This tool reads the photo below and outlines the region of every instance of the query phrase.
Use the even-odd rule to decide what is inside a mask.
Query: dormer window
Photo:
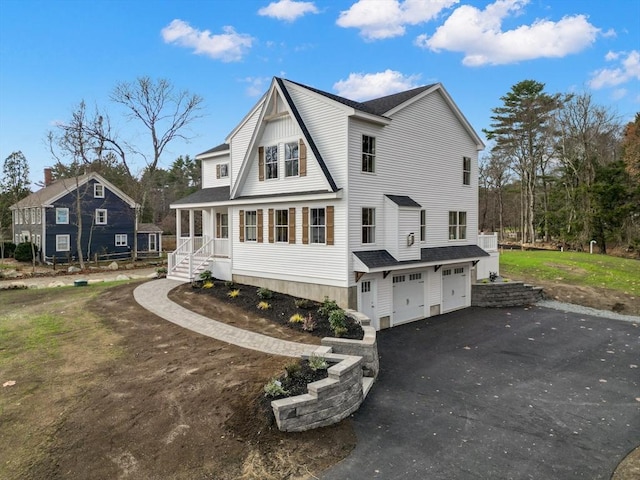
[[[217,165],[217,178],[225,178],[229,176],[229,165],[228,163],[225,163]]]
[[[104,185],[103,185],[99,183],[95,183],[94,186],[94,198],[104,198],[105,194],[104,193]]]

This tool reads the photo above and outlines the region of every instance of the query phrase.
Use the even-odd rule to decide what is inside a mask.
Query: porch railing
[[[228,257],[230,251],[228,239],[218,239],[202,236],[200,237],[184,237],[179,240],[175,251],[168,254],[168,268],[169,274],[175,271],[178,267],[182,267],[188,271],[189,278],[193,277],[197,271],[213,257]]]
[[[488,234],[484,233],[478,235],[478,246],[484,250],[489,252],[498,250],[498,237],[496,232]]]
[[[215,238],[214,241],[214,255],[218,257],[229,257],[230,250],[229,245],[229,239],[221,238]]]

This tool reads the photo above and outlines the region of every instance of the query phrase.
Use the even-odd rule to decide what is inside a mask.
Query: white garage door
[[[393,325],[423,318],[425,317],[424,310],[424,273],[412,273],[393,276]]]
[[[465,307],[467,304],[466,300],[467,284],[467,268],[463,267],[456,267],[454,268],[447,268],[442,270],[443,305],[444,312]]]

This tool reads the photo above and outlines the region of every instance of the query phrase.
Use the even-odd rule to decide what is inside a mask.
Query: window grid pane
[[[245,237],[247,241],[257,241],[257,211],[246,211],[245,214]]]
[[[375,137],[363,135],[362,140],[362,172],[375,173]]]
[[[375,208],[362,208],[362,244],[370,244],[375,243]]]
[[[311,243],[315,243],[324,244],[326,241],[326,231],[325,208],[312,208],[311,211],[310,227],[310,231]]]
[[[265,175],[267,179],[273,179],[278,178],[278,155],[277,146],[270,146],[265,148],[265,165],[266,173]]]
[[[276,210],[275,215],[275,232],[276,242],[288,242],[288,210]]]
[[[298,176],[299,172],[299,146],[297,142],[285,144],[285,176],[289,177],[292,176]]]

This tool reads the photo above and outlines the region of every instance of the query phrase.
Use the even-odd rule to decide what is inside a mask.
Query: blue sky
[[[532,79],[546,84],[547,93],[591,91],[595,103],[614,109],[626,123],[640,110],[640,2],[636,0],[393,0],[222,0],[208,1],[134,0],[54,1],[2,0],[0,4],[0,162],[14,151],[21,150],[29,161],[32,182],[42,180],[42,168],[54,163],[45,144],[46,133],[70,118],[71,111],[81,100],[109,111],[121,137],[147,150],[148,140],[137,124],[126,121],[108,97],[115,84],[144,76],[168,78],[177,88],[197,93],[205,99],[204,117],[191,125],[192,141],[170,144],[160,163],[165,168],[179,155],[194,155],[221,143],[264,92],[275,75],[360,101],[440,81],[480,135],[490,124],[491,109],[501,105],[500,97],[521,80]]]

